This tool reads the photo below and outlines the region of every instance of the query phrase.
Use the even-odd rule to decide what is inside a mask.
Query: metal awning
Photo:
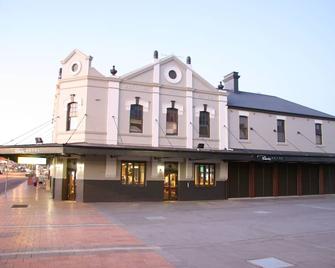
[[[158,148],[146,146],[107,145],[103,144],[74,143],[72,144],[32,144],[24,145],[0,146],[0,155],[14,159],[19,156],[28,155],[43,156],[49,158],[56,156],[74,156],[97,155],[110,155],[114,157],[121,156],[137,156],[161,158],[187,158],[191,160],[199,160],[212,159],[229,161],[262,162],[290,162],[313,163],[335,163],[335,154],[323,153],[301,152],[279,151],[257,150],[240,149],[230,150],[218,150],[196,149],[161,147]]]

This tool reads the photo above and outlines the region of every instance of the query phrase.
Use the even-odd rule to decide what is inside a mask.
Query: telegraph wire
[[[117,130],[117,133],[119,133],[120,133],[119,130],[118,125],[115,119],[115,116],[112,116],[115,126]],[[121,134],[120,135],[117,134],[117,138],[118,140],[118,136],[119,136],[122,144],[123,144],[123,140]]]
[[[53,117],[50,121],[50,119],[47,121],[33,128],[28,131],[27,131],[20,135],[8,141],[1,145],[6,145],[20,138],[25,136],[30,133],[36,130],[37,129],[39,129],[50,123],[52,124],[53,123],[55,118],[59,118],[57,117]]]
[[[210,149],[210,150],[214,150],[213,149],[208,143],[207,140],[202,138],[202,139],[201,138],[201,137],[198,138],[204,141]],[[194,131],[195,130],[196,130],[198,134],[199,132],[199,131],[194,125],[191,121],[190,123],[192,126]]]
[[[253,131],[256,133],[257,137],[258,136],[266,143],[276,151],[278,150],[270,143],[261,135],[257,132],[259,131],[257,131],[252,127],[249,129]]]
[[[244,144],[240,142],[240,141],[230,130],[226,125],[224,125],[225,129],[226,127],[228,131],[231,136],[245,149],[248,150],[244,145]]]
[[[287,138],[286,137],[287,142],[297,149],[298,151],[302,152],[302,150],[301,150],[292,142]]]
[[[29,139],[33,137],[38,133],[39,136],[41,136],[47,132],[48,132],[53,129],[53,125],[48,126],[48,125],[44,127],[37,130],[33,132],[31,132],[31,134],[16,142],[15,145],[17,145],[21,143],[22,145],[23,141],[24,141]],[[42,131],[41,133],[39,132]]]
[[[313,145],[314,145],[316,144],[312,141],[301,132],[302,131],[297,131],[297,134],[302,136],[307,140]],[[323,149],[324,148],[318,147],[319,149],[325,153],[329,153]]]
[[[158,119],[155,119],[156,122],[161,130],[164,134],[166,136],[164,136],[167,140],[171,147],[174,148],[174,147],[170,140],[167,136],[166,133],[161,126],[158,121]]]
[[[84,114],[82,118],[78,124],[76,128],[76,130],[75,128],[71,135],[65,143],[65,144],[69,144],[68,143],[72,137],[76,132],[80,126],[82,122],[87,115],[88,114]]]

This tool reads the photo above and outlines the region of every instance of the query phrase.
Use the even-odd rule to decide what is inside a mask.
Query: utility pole
[[[8,167],[8,163],[9,159],[7,159],[6,164],[6,174],[5,189],[5,196],[7,199],[7,194],[8,180],[8,170],[9,172]]]

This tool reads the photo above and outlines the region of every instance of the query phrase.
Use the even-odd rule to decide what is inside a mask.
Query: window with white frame
[[[169,108],[167,108],[166,121],[166,135],[178,135],[178,110],[179,109],[175,108],[175,101],[171,101],[171,107]]]
[[[322,145],[322,124],[320,123],[315,123],[315,131],[316,145]]]
[[[239,138],[243,140],[247,140],[248,138],[248,117],[243,115],[240,115],[239,118]]]
[[[285,141],[285,120],[281,119],[277,119],[277,142],[280,142],[284,143]]]
[[[143,131],[143,106],[139,104],[139,97],[135,97],[136,102],[135,104],[131,104],[130,111],[129,131],[131,133],[142,133]]]
[[[73,102],[68,103],[67,107],[66,128],[67,131],[76,129],[77,125],[78,109],[78,103],[73,101]]]
[[[204,110],[202,111],[200,111],[199,118],[199,137],[210,137],[210,115],[208,111],[207,110],[207,104],[204,104]]]

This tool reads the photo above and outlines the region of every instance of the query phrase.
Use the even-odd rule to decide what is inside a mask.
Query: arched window
[[[143,131],[143,106],[139,104],[139,97],[136,97],[136,104],[132,104],[130,108],[130,126],[129,131],[132,133],[142,133]]]
[[[175,101],[171,101],[171,107],[169,108],[167,108],[166,123],[166,135],[178,135],[178,109],[175,108]]]
[[[210,137],[210,116],[208,111],[207,113],[207,106],[208,105],[204,104],[204,111],[200,111],[199,120],[199,137]]]
[[[78,115],[78,106],[77,102],[73,102],[75,101],[68,103],[67,108],[67,114],[66,129],[67,131],[76,129],[78,121],[77,119]]]

